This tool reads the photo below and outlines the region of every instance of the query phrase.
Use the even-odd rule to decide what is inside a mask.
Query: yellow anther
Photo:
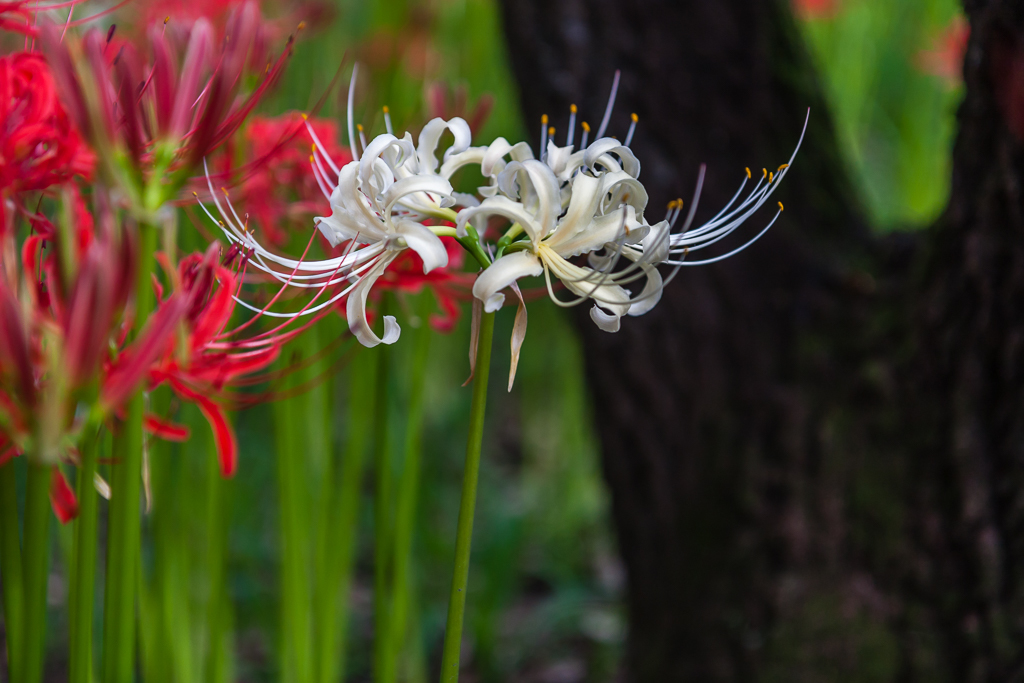
[[[227,197],[229,196],[228,190],[226,188],[222,187],[221,189],[224,195]]]
[[[767,178],[768,174],[767,170],[765,169],[763,169],[763,178]]]
[[[197,198],[198,196],[196,192],[194,190],[192,193],[193,197]]]
[[[166,16],[163,23],[166,25],[169,21],[170,19],[170,15]]]
[[[547,125],[549,119],[547,114],[543,114],[541,118],[542,125]]]
[[[769,184],[773,181],[774,173],[770,172],[769,172],[768,176],[768,180]]]
[[[571,104],[570,107],[570,111],[572,114],[576,114],[578,110],[576,104]]]
[[[308,120],[308,115],[304,113],[301,114],[301,115],[304,121],[307,120]]]
[[[383,113],[388,114],[389,112],[389,107],[386,105],[384,105],[382,109],[383,109]]]
[[[676,205],[676,200],[672,200],[667,204],[667,209],[670,210],[674,209]]]
[[[314,156],[312,155],[309,156],[309,161],[312,163],[314,163]]]
[[[363,132],[363,127],[361,124],[357,124],[357,129],[359,132]]]
[[[749,179],[752,177],[751,171],[749,167],[746,167],[746,172],[748,180]]]
[[[684,204],[684,202],[682,198],[677,198],[676,203],[677,201],[677,206],[681,209]]]
[[[306,25],[305,21],[300,21],[297,28],[300,31],[304,29]]]
[[[631,119],[633,123],[637,123],[638,121],[638,116],[636,113],[632,113],[631,115]]]
[[[316,152],[316,144],[314,143],[312,143],[311,148],[314,153]]]
[[[779,172],[787,168],[788,168],[789,164],[783,164],[778,167],[777,172]]]
[[[784,207],[782,202],[780,201],[778,204],[780,212],[784,210]]]
[[[553,137],[555,134],[555,129],[553,126],[548,128],[548,133],[549,137]]]
[[[585,132],[590,132],[590,128],[589,124],[585,121],[581,122],[581,126]]]

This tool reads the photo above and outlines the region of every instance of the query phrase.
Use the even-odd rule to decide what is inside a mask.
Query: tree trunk
[[[733,195],[746,166],[771,170],[788,159],[809,105],[812,119],[803,148],[778,196],[787,207],[777,226],[751,249],[721,263],[683,271],[655,310],[608,336],[580,317],[619,546],[627,568],[630,635],[625,667],[629,681],[1008,681],[1019,675],[1024,641],[1020,580],[1024,559],[1024,380],[1022,372],[1024,260],[1021,147],[1012,130],[1024,131],[1024,16],[1007,0],[978,1],[967,6],[973,28],[949,212],[927,233],[879,238],[869,233],[837,153],[828,114],[786,3],[781,0],[564,0],[503,0],[505,31],[528,122],[548,112],[555,127],[565,126],[570,102],[598,123],[614,70],[622,69],[622,86],[609,134],[624,135],[630,110],[641,120],[634,143],[653,208],[690,193],[700,162],[710,164],[697,218],[711,216]]]

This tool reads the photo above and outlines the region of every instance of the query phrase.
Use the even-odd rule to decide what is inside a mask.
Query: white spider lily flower
[[[558,178],[549,166],[535,159],[508,163],[497,178],[500,195],[487,198],[477,207],[464,209],[459,215],[458,230],[463,233],[468,222],[499,215],[513,222],[529,239],[512,243],[508,253],[499,258],[478,277],[473,289],[474,296],[484,302],[485,311],[497,311],[504,303],[503,290],[525,276],[545,275],[551,298],[559,305],[570,306],[591,298],[595,303],[590,316],[600,328],[610,331],[617,331],[620,317],[631,313],[639,314],[650,308],[645,303],[660,292],[661,277],[641,257],[643,274],[654,273],[643,293],[635,297],[623,286],[641,277],[629,270],[617,273],[574,265],[568,259],[614,246],[620,251],[623,246],[640,243],[652,231],[642,218],[647,202],[647,193],[636,179],[624,171],[606,172],[596,176],[579,172],[571,182],[568,204],[563,212]],[[573,301],[564,302],[555,297],[551,284],[552,274],[578,297]],[[658,234],[668,235],[662,228]]]
[[[401,140],[390,134],[382,134],[370,143],[359,160],[351,162],[340,169],[337,185],[331,194],[331,215],[315,219],[320,230],[333,246],[349,240],[370,246],[379,245],[383,254],[359,281],[347,299],[347,315],[349,327],[358,340],[366,347],[395,343],[401,331],[393,316],[384,316],[384,338],[375,335],[366,318],[366,301],[373,284],[405,248],[412,249],[422,258],[425,273],[448,264],[447,250],[437,234],[417,219],[454,204],[453,190],[448,180],[434,173],[427,159],[418,159],[416,163],[425,173],[398,172],[415,156],[409,139]],[[434,144],[426,146],[432,156],[436,138]]]

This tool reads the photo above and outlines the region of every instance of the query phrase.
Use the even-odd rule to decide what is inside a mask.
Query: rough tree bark
[[[504,24],[528,122],[548,112],[556,128],[565,125],[570,102],[599,120],[614,69],[622,69],[622,86],[611,132],[623,135],[631,110],[641,119],[633,147],[641,161],[654,217],[670,198],[689,195],[700,162],[710,162],[700,215],[709,216],[733,194],[745,166],[773,168],[787,159],[809,105],[812,119],[805,145],[779,195],[787,208],[778,226],[754,248],[721,264],[683,271],[653,313],[626,321],[617,336],[601,333],[580,317],[619,546],[627,567],[630,634],[625,669],[632,681],[1007,681],[1024,679],[1024,617],[1021,580],[1024,563],[1024,296],[1024,153],[1024,9],[1009,0],[976,0],[967,4],[972,29],[949,209],[936,227],[923,233],[879,238],[868,230],[837,154],[828,114],[784,0],[563,0],[503,0]]]

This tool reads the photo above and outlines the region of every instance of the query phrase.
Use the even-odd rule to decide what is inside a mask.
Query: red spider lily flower
[[[929,49],[918,52],[916,59],[916,66],[925,73],[939,77],[950,87],[958,85],[962,79],[963,61],[970,34],[970,29],[965,17],[957,16],[945,27],[939,35],[935,36]]]
[[[21,52],[0,57],[0,190],[7,189],[13,192],[40,190],[65,182],[76,176],[87,178],[91,175],[96,159],[73,126],[58,97],[53,77],[45,59],[37,53]]]
[[[80,40],[69,37],[61,41],[58,28],[52,25],[42,32],[44,46],[50,56],[56,79],[72,116],[107,166],[109,176],[132,193],[131,199],[144,208],[154,209],[153,187],[159,199],[173,198],[199,162],[231,136],[279,77],[290,54],[293,38],[274,63],[265,62],[263,23],[255,3],[244,3],[231,12],[221,45],[215,47],[212,25],[205,19],[198,19],[186,30],[169,30],[162,24],[150,28],[146,50],[129,43],[114,44],[112,31],[105,35],[93,29]],[[260,72],[252,89],[243,93],[242,84],[250,82],[249,72],[255,65]]]
[[[253,117],[247,126],[244,135],[255,170],[242,182],[241,193],[252,223],[261,230],[270,244],[280,246],[287,242],[291,233],[287,227],[308,227],[313,216],[322,209],[322,195],[309,161],[313,138],[310,131],[331,156],[344,164],[352,160],[349,151],[337,143],[338,135],[337,124],[334,120],[310,118],[306,120],[296,112],[276,117]]]
[[[222,475],[229,478],[236,471],[238,450],[236,437],[222,406],[213,398],[235,379],[266,368],[279,356],[280,345],[272,334],[253,344],[242,342],[223,342],[224,332],[235,310],[238,279],[235,272],[219,258],[220,244],[212,243],[204,254],[194,254],[184,257],[177,268],[185,303],[183,321],[186,334],[173,339],[149,370],[150,386],[155,387],[166,382],[180,398],[196,405],[211,426],[217,447]],[[163,435],[168,435],[169,425],[165,424]],[[160,305],[161,310],[169,301]]]

